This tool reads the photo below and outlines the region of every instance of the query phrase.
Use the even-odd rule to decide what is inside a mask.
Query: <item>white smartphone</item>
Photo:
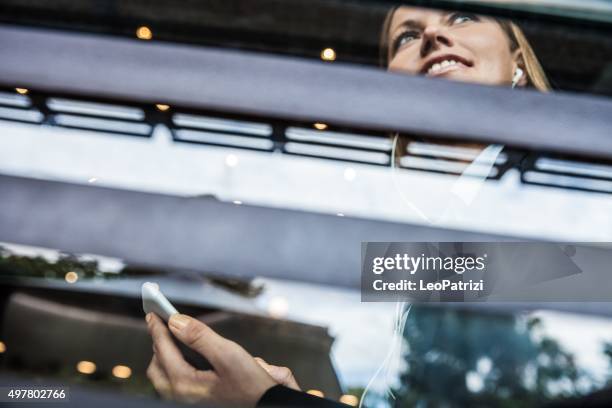
[[[159,285],[153,282],[144,282],[141,288],[142,300],[142,304],[145,314],[152,312],[156,314],[167,323],[171,316],[178,313],[177,310],[163,294],[160,290]],[[212,367],[205,358],[179,341],[175,341],[175,343],[183,355],[186,361],[197,369],[204,370],[210,370]]]
[[[141,288],[143,311],[147,314],[151,312],[155,313],[165,321],[168,322],[171,316],[178,313],[176,309],[163,294],[160,290],[158,284],[153,282],[144,282]]]

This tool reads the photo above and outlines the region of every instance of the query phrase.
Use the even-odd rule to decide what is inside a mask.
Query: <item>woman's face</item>
[[[511,52],[509,39],[499,24],[493,19],[468,13],[458,12],[444,12],[412,7],[400,7],[395,12],[391,21],[389,31],[389,70],[469,82],[497,85],[509,85],[517,66],[516,61],[519,52]]]

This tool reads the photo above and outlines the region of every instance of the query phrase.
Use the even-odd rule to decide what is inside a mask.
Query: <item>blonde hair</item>
[[[511,51],[521,50],[520,52],[526,73],[527,79],[527,85],[542,92],[547,92],[551,90],[551,86],[541,65],[533,49],[521,29],[515,23],[505,20],[495,19],[507,35],[510,45]],[[391,48],[389,42],[389,32],[392,19],[395,12],[400,6],[389,9],[383,24],[380,40],[380,55],[381,65],[387,67],[391,57]]]

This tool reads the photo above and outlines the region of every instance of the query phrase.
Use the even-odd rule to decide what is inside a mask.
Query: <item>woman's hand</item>
[[[162,397],[187,402],[205,401],[214,404],[253,407],[265,392],[275,385],[280,384],[299,390],[298,386],[289,369],[270,365],[261,359],[254,358],[239,345],[220,336],[205,324],[186,315],[178,314],[172,316],[169,322],[169,330],[159,317],[149,312],[146,318],[149,331],[153,339],[154,354],[146,374]],[[199,371],[186,362],[173,341],[170,332],[180,341],[204,356],[212,366],[213,370]]]
[[[255,361],[276,381],[276,383],[295,390],[300,392],[301,390],[290,369],[286,367],[270,365],[262,359],[258,357],[255,357]]]

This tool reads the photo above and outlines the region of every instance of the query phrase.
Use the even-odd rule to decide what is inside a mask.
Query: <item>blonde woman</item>
[[[381,37],[381,55],[385,66],[391,71],[484,84],[517,87],[531,87],[541,91],[548,91],[550,86],[542,68],[533,50],[520,29],[514,23],[464,12],[442,12],[428,9],[412,7],[398,7],[389,12],[384,24]]]
[[[546,92],[550,87],[536,56],[519,28],[511,23],[466,13],[437,11],[412,7],[398,7],[389,12],[382,31],[383,59],[389,71],[468,82],[513,87],[531,87]],[[239,345],[220,336],[202,322],[185,315],[174,315],[167,325],[155,315],[150,314],[145,318],[154,344],[154,352],[147,374],[158,392],[166,398],[189,402],[201,402],[210,406],[241,406],[341,407],[346,405],[302,393],[289,368],[270,365],[252,356]],[[201,372],[188,364],[172,340],[172,335],[204,356],[214,369]]]

